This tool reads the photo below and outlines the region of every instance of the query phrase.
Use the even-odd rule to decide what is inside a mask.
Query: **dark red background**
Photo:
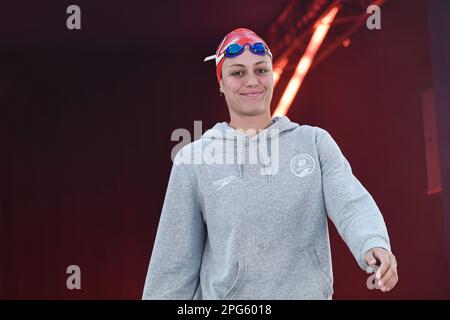
[[[170,141],[172,130],[184,127],[193,133],[193,120],[203,120],[203,132],[217,122],[230,120],[224,100],[219,97],[213,63],[202,63],[203,58],[213,52],[225,33],[239,26],[249,27],[262,35],[284,5],[283,1],[249,2],[230,1],[219,5],[209,1],[189,2],[183,5],[152,5],[145,1],[123,4],[78,2],[82,10],[82,31],[70,32],[65,29],[65,9],[70,3],[55,1],[53,5],[36,3],[11,5],[2,14],[3,28],[0,66],[1,140],[2,144],[0,196],[0,298],[17,299],[140,298],[171,166],[170,153],[176,142]],[[333,228],[332,239],[336,299],[374,299],[450,298],[442,194],[428,195],[420,93],[434,86],[427,1],[388,1],[382,8],[382,30],[374,31],[362,28],[352,36],[350,48],[340,48],[309,73],[288,115],[293,122],[320,126],[331,133],[352,165],[355,174],[371,193],[384,215],[399,264],[400,283],[390,294],[369,291],[365,284],[367,275],[362,272]],[[80,265],[82,273],[82,291],[66,289],[66,267],[72,264]]]

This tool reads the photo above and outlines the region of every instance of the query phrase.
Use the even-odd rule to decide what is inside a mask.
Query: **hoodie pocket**
[[[238,261],[235,265],[236,270],[237,268],[237,273],[235,277],[234,281],[232,285],[226,292],[223,298],[223,300],[231,299],[238,293],[242,286],[245,280],[247,268],[245,261],[245,259],[241,260],[243,261]]]
[[[332,283],[329,277],[322,268],[320,262],[318,255],[316,250],[312,248],[305,250],[308,258],[317,275],[322,282],[324,286],[323,296],[326,298],[330,297],[333,293],[333,288]]]

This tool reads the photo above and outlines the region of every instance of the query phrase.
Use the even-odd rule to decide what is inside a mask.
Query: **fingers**
[[[369,250],[365,255],[364,257],[365,261],[369,266],[374,265],[377,263],[376,258],[375,258],[373,250]]]
[[[396,272],[394,272],[391,277],[385,280],[381,280],[382,286],[380,286],[380,288],[383,292],[387,292],[393,289],[396,285],[398,281],[398,276]]]
[[[376,276],[377,286],[381,291],[386,292],[392,290],[398,282],[397,262],[394,256],[388,251],[384,249],[380,248],[373,248],[367,252],[364,256],[366,263],[370,266],[376,265],[379,260],[380,265],[375,275]]]
[[[390,254],[385,250],[383,249],[374,249],[373,251],[376,258],[380,259],[381,264],[377,272],[376,271],[376,276],[377,280],[379,280],[383,278],[386,273],[389,269],[391,264],[391,261],[389,257]]]
[[[378,284],[381,290],[384,291],[389,291],[393,288],[394,288],[398,281],[398,277],[395,258],[390,256],[391,263],[389,268],[382,278],[379,280]]]

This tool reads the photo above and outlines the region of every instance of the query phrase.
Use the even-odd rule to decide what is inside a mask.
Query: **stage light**
[[[346,39],[342,42],[342,46],[345,48],[349,47],[351,43],[351,39],[348,38]]]
[[[281,98],[279,103],[274,112],[273,116],[281,116],[286,115],[310,67],[316,54],[322,43],[329,29],[339,10],[339,6],[334,6],[318,23],[314,28],[315,30],[311,39],[306,49],[297,66],[295,71],[288,84]],[[277,80],[279,79],[279,74]],[[275,74],[274,79],[275,81]]]

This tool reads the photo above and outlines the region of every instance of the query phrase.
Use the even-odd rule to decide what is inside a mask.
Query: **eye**
[[[261,68],[257,69],[257,74],[263,75],[264,74],[268,72],[268,70],[264,68]]]
[[[239,77],[243,76],[244,72],[242,71],[235,71],[230,74],[234,77]]]

